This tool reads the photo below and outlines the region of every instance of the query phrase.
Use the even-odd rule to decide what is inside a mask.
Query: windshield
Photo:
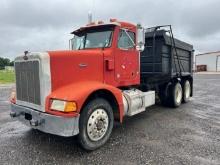
[[[76,33],[73,39],[72,40],[72,48],[73,50],[77,50],[93,48],[103,48],[110,47],[111,45],[113,29],[112,27],[106,27],[104,28],[86,29],[86,30]]]

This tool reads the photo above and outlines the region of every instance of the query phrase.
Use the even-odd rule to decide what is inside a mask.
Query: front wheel
[[[109,103],[106,100],[99,98],[96,99],[91,101],[85,106],[80,115],[79,126],[79,131],[78,140],[81,146],[85,149],[91,151],[96,149],[100,147],[104,144],[106,143],[110,136],[112,131],[114,120],[112,108]]]

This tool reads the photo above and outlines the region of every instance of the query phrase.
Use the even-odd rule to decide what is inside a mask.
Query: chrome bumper
[[[71,118],[67,117],[57,116],[37,111],[33,110],[33,109],[21,106],[15,104],[11,104],[11,111],[10,115],[12,118],[16,118],[26,125],[35,129],[37,129],[43,132],[52,134],[62,136],[68,137],[76,135],[79,133],[79,117],[80,116]]]

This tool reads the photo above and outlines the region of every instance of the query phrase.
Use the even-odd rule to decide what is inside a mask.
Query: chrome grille
[[[40,88],[39,68],[39,61],[24,61],[20,62],[15,62],[15,66],[16,82],[16,86],[17,100],[23,101],[25,102],[32,103],[37,105],[41,105]]]

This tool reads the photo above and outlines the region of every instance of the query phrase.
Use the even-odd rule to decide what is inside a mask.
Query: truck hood
[[[52,91],[70,84],[77,83],[85,81],[94,81],[103,82],[103,52],[99,49],[93,49],[95,50],[90,50],[68,51],[48,51],[50,58],[51,81],[52,85],[51,84]]]

